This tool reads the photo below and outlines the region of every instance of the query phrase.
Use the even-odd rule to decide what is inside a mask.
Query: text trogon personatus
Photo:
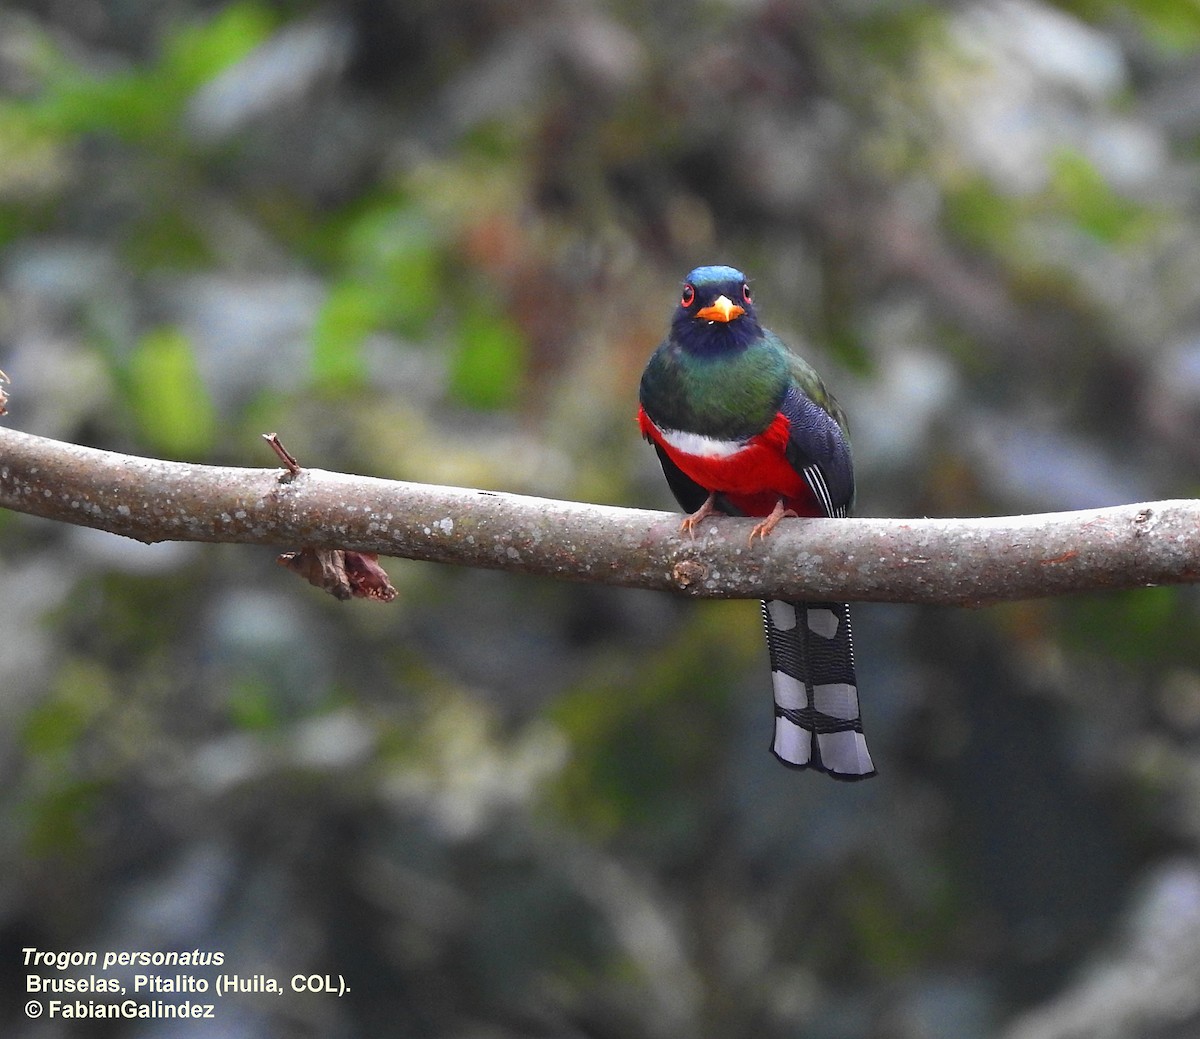
[[[845,517],[855,501],[853,470],[845,414],[814,370],[758,321],[745,275],[730,266],[703,266],[688,274],[668,334],[647,363],[640,385],[639,426],[644,437],[653,444],[672,494],[689,514],[681,526],[689,531],[712,513],[762,518],[749,537],[765,538],[784,516]],[[771,750],[786,766],[817,769],[839,779],[856,780],[876,774],[862,731],[848,607],[845,603],[765,601],[762,605],[774,690],[774,732]]]

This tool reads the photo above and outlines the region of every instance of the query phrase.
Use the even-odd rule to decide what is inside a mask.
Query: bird
[[[815,370],[759,321],[749,283],[742,271],[726,265],[698,266],[687,275],[666,336],[650,356],[640,380],[638,422],[642,436],[653,445],[670,491],[687,514],[680,529],[693,535],[698,525],[711,515],[758,517],[749,540],[765,539],[785,517],[846,517],[856,496],[846,415]],[[770,750],[781,763],[792,768],[817,770],[840,780],[860,780],[877,774],[862,729],[848,603],[769,600],[761,604],[773,684],[774,722]]]

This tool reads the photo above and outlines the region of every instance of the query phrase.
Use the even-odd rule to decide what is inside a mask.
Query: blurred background
[[[968,516],[1077,508],[1197,494],[1200,426],[1200,9],[1192,0],[729,0],[586,4],[569,0],[7,0],[0,12],[0,366],[12,377],[11,427],[115,451],[224,464],[275,466],[258,434],[275,430],[303,464],[378,476],[644,507],[675,507],[634,421],[637,381],[694,264],[728,262],[750,272],[761,316],[821,369],[852,417],[862,515]],[[969,610],[863,605],[856,610],[860,692],[879,779],[851,786],[781,769],[768,754],[772,700],[757,608],[388,560],[398,601],[338,603],[278,568],[269,549],[136,542],[0,512],[0,1031],[14,1037],[697,1037],[938,1039],[1195,1036],[1200,1028],[1200,652],[1194,589],[1153,589]],[[26,945],[49,949],[217,949],[239,974],[343,973],[351,995],[227,998],[212,1023],[28,1021],[22,946]]]

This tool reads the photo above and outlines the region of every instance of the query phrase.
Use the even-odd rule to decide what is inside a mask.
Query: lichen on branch
[[[0,427],[0,507],[42,518],[92,527],[148,543],[171,540],[345,550],[621,586],[674,591],[705,598],[804,598],[968,605],[1098,590],[1200,580],[1200,500],[1174,500],[1064,513],[972,519],[794,519],[783,521],[767,540],[747,545],[752,519],[713,517],[700,524],[693,537],[681,532],[679,515],[481,490],[392,481],[307,468],[293,470],[221,467],[135,457],[42,438]]]

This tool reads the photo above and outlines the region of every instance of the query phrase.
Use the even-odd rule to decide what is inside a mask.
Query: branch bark
[[[487,491],[401,482],[305,468],[298,472],[211,466],[149,459],[88,448],[0,428],[0,507],[39,517],[97,528],[148,543],[169,540],[341,549],[621,586],[674,591],[707,598],[784,598],[973,605],[1086,591],[1200,580],[1200,500],[1175,500],[1065,513],[978,519],[812,519],[784,521],[766,541],[747,546],[750,519],[718,518],[704,522],[694,540],[679,532],[679,515]]]

